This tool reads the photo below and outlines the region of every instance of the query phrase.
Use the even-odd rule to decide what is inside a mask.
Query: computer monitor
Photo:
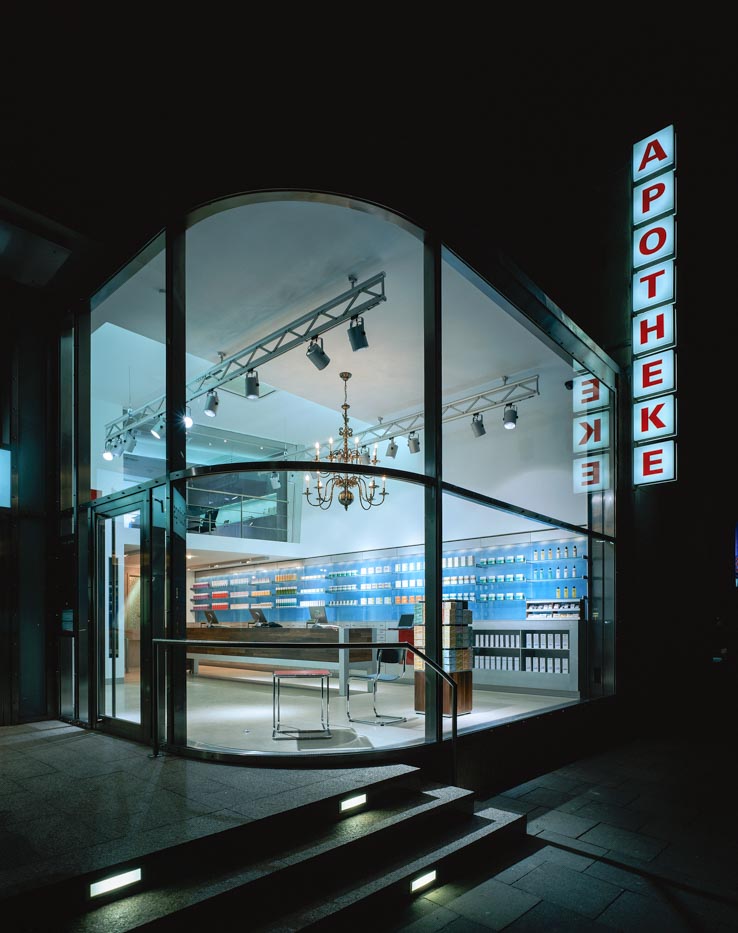
[[[204,614],[207,621],[209,627],[220,624],[218,619],[215,613],[209,610],[204,610]]]
[[[254,622],[259,625],[268,625],[269,623],[264,613],[261,609],[250,609],[250,613]]]
[[[328,622],[324,605],[309,607],[310,621],[316,624],[326,624]]]
[[[401,614],[398,624],[398,628],[409,628],[413,627],[414,623],[414,614]]]

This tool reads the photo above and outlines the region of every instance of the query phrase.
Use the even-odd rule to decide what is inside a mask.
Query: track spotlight
[[[260,394],[260,389],[258,373],[254,370],[248,370],[246,377],[246,398],[252,400],[258,399]]]
[[[481,413],[474,413],[472,418],[471,427],[472,432],[475,437],[480,437],[486,433],[486,429],[483,422],[483,417]]]
[[[183,424],[186,429],[191,429],[194,423],[192,418],[190,409],[188,408],[183,418]]]
[[[166,423],[165,416],[162,415],[156,423],[156,424],[150,428],[152,436],[157,439],[161,439],[165,435],[166,429]]]
[[[414,431],[409,434],[408,440],[408,446],[409,450],[412,454],[419,452],[420,448],[420,441],[415,432]]]
[[[348,331],[349,340],[353,351],[368,347],[368,341],[365,330],[363,317],[355,317],[351,319]]]
[[[122,440],[123,451],[131,453],[135,447],[137,442],[136,437],[132,430],[128,430],[124,436]]]
[[[305,356],[315,365],[317,369],[322,370],[330,363],[330,359],[323,349],[323,341],[320,337],[318,341],[315,339],[311,340]]]
[[[113,461],[114,457],[112,450],[112,443],[110,440],[106,440],[102,457],[107,461]]]
[[[503,415],[503,424],[506,429],[510,430],[515,429],[518,418],[517,409],[513,403],[508,403],[505,407]]]
[[[270,481],[272,489],[276,490],[280,488],[280,479],[278,474],[276,471],[271,473],[270,477]]]
[[[111,451],[114,458],[120,457],[123,452],[123,444],[121,436],[116,436],[113,440],[111,446]]]
[[[370,452],[368,446],[364,445],[361,449],[360,458],[361,463],[367,465],[371,464],[371,457]]]
[[[392,437],[386,451],[386,457],[393,459],[395,458],[398,450],[397,445]]]
[[[208,390],[204,411],[205,415],[214,418],[217,414],[219,403],[218,393],[213,389]]]

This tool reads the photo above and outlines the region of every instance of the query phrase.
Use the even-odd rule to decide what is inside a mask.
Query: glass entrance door
[[[144,659],[149,655],[145,647],[148,628],[143,595],[146,584],[147,562],[141,558],[144,553],[144,501],[139,498],[113,508],[97,510],[95,518],[96,573],[97,691],[97,714],[101,727],[143,740],[143,726],[146,720],[143,701],[146,683]]]

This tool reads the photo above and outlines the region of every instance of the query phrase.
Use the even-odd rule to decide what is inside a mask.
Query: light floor
[[[207,667],[201,664],[197,675],[189,675],[187,698],[189,744],[220,749],[274,754],[315,753],[324,751],[353,753],[361,749],[400,747],[422,744],[425,740],[425,716],[414,711],[414,676],[410,672],[403,681],[379,684],[377,698],[378,712],[406,717],[406,722],[381,726],[348,721],[345,697],[339,696],[337,683],[331,687],[329,704],[330,738],[300,737],[279,740],[272,737],[273,715],[272,673],[240,669]],[[458,716],[458,733],[515,719],[578,702],[572,699],[554,696],[504,692],[478,688],[473,691],[472,712]],[[281,720],[284,727],[304,730],[320,728],[320,689],[316,682],[283,683],[281,690]],[[352,681],[351,712],[353,717],[369,718],[373,715],[371,695],[360,681]],[[451,717],[444,717],[444,733],[451,736]]]

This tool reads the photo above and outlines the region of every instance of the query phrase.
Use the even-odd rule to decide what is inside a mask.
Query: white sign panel
[[[666,216],[634,231],[633,238],[633,268],[636,269],[649,263],[671,257],[675,252],[675,226],[673,216]]]
[[[632,342],[634,355],[651,352],[671,346],[675,343],[676,335],[674,305],[664,305],[655,309],[636,314],[632,319]]]
[[[659,172],[675,165],[675,135],[673,126],[669,126],[637,143],[633,146],[632,179],[634,183],[639,182]]]
[[[666,213],[675,213],[675,176],[673,170],[634,188],[633,194],[633,226],[637,227]]]
[[[674,350],[666,350],[661,352],[638,358],[633,361],[633,396],[637,398],[672,391],[676,388],[675,373],[675,355]]]
[[[634,451],[634,483],[638,485],[668,481],[676,479],[676,444],[673,439],[643,446],[637,446]]]
[[[633,303],[632,310],[636,312],[661,303],[673,301],[675,296],[674,273],[674,260],[669,260],[636,272],[633,276]]]
[[[588,373],[577,375],[573,380],[572,401],[574,413],[578,412],[609,407],[609,389],[596,377]]]
[[[676,406],[674,393],[635,403],[633,407],[633,437],[636,443],[676,434]]]

